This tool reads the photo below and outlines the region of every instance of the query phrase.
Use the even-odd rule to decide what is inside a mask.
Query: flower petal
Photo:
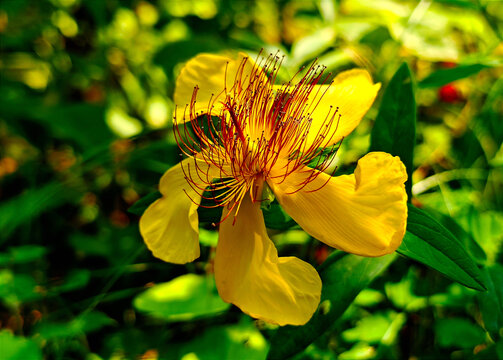
[[[389,154],[380,152],[372,152],[360,159],[354,174],[331,178],[327,174],[317,172],[318,176],[302,189],[298,190],[314,170],[306,168],[287,177],[284,182],[277,184],[270,184],[278,200],[285,210],[304,230],[317,239],[333,247],[362,256],[379,256],[393,252],[400,244],[405,233],[407,215],[406,194],[404,183],[407,178],[405,167],[398,157],[394,157]]]
[[[192,97],[196,85],[198,88],[194,109],[199,115],[209,113],[216,115],[220,113],[222,106],[221,102],[225,100],[226,93],[232,90],[238,74],[238,71],[243,74],[243,78],[250,75],[254,68],[254,62],[244,53],[239,53],[237,59],[232,59],[224,56],[209,54],[201,54],[189,60],[182,69],[180,74],[177,79],[174,96],[174,101],[177,106],[176,113],[176,118],[179,123],[190,120],[189,109],[185,107],[193,102]],[[242,63],[246,57],[247,59],[243,67]],[[209,108],[213,105],[212,109]]]
[[[215,275],[218,291],[223,300],[234,304],[250,316],[281,325],[289,324],[296,325],[304,324],[309,320],[319,304],[321,289],[321,281],[317,272],[311,265],[295,257],[278,257],[277,251],[267,234],[263,217],[260,208],[260,202],[252,203],[248,195],[243,199],[234,225],[232,213],[220,226],[219,241],[217,248],[215,262]]]
[[[338,74],[331,85],[316,85],[312,92],[313,98],[311,102],[311,106],[317,106],[312,114],[312,122],[310,130],[307,137],[307,146],[313,143],[326,124],[325,119],[333,114],[338,106],[338,112],[330,129],[331,129],[324,137],[328,140],[321,146],[329,146],[338,142],[354,130],[373,103],[380,87],[380,83],[374,84],[370,75],[367,71],[360,69],[353,69]]]
[[[194,161],[199,161],[198,167],[208,166],[204,161],[187,158],[167,171],[160,180],[159,189],[163,197],[157,200],[149,206],[142,216],[139,223],[141,234],[148,248],[152,251],[153,255],[167,262],[182,264],[190,262],[199,257],[200,253],[198,237],[198,218],[197,209],[202,197],[189,184],[184,174],[196,171]],[[214,175],[207,169],[208,176]]]

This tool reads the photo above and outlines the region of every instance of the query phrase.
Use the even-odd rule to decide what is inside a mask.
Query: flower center
[[[194,90],[191,103],[189,107],[190,121],[176,126],[177,122],[175,118],[175,133],[179,146],[186,155],[195,157],[194,171],[186,173],[187,180],[198,187],[202,196],[204,191],[210,190],[210,196],[218,206],[227,206],[231,208],[238,206],[244,196],[249,192],[253,201],[262,201],[262,193],[265,182],[279,183],[295,171],[308,169],[307,174],[296,189],[299,191],[315,178],[319,172],[328,169],[338,146],[332,146],[331,139],[335,134],[340,118],[338,108],[331,107],[325,118],[313,120],[312,114],[331,84],[325,84],[329,76],[323,77],[324,67],[315,64],[311,65],[297,83],[293,85],[293,79],[281,86],[273,85],[283,58],[272,55],[253,65],[251,72],[247,66],[249,59],[244,58],[238,69],[231,89],[223,89],[222,93],[213,97],[208,106],[208,113],[200,117],[195,111],[198,86]],[[219,112],[211,111],[218,100]],[[198,161],[206,166],[197,165]],[[317,122],[313,127],[313,121]]]

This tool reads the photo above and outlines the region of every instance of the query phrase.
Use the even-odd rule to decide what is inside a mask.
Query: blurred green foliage
[[[298,359],[496,359],[503,359],[503,5],[498,0],[379,0],[255,0],[5,0],[0,3],[0,348],[1,359],[261,359],[294,356]],[[281,254],[298,256],[319,266],[324,283],[322,304],[311,322],[301,328],[280,328],[251,319],[219,299],[211,276],[217,235],[210,223],[216,214],[200,211],[202,256],[193,263],[183,266],[164,263],[150,255],[138,232],[138,216],[157,195],[155,187],[161,175],[181,158],[170,127],[175,79],[184,61],[201,52],[247,51],[253,57],[262,49],[287,55],[279,77],[285,81],[316,57],[332,74],[353,67],[367,68],[383,86],[378,100],[356,131],[345,139],[336,155],[340,173],[351,171],[357,159],[372,148],[403,155],[411,178],[410,186],[412,223],[398,255],[375,259],[340,254],[309,237],[273,202],[263,213]]]

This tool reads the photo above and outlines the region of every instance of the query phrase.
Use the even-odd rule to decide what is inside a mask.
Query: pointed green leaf
[[[471,64],[467,65],[461,65],[453,68],[437,70],[418,83],[419,86],[424,88],[429,87],[439,87],[447,84],[453,81],[461,79],[468,77],[477,73],[488,66],[481,64]]]
[[[470,233],[466,232],[461,225],[452,218],[451,217],[433,209],[428,208],[428,214],[434,218],[438,221],[458,239],[459,239],[464,246],[467,251],[470,255],[478,264],[482,264],[487,261],[487,255],[477,241],[473,237]]]
[[[326,260],[319,270],[323,285],[320,306],[309,322],[303,326],[287,326],[280,328],[272,338],[268,359],[285,359],[301,351],[334,325],[335,321],[339,318],[353,301],[360,291],[367,287],[373,279],[388,267],[395,258],[394,254],[376,258],[367,258],[354,255],[346,255],[341,258],[341,252],[337,252]]]
[[[406,63],[403,63],[393,77],[390,82],[383,96],[380,108],[371,135],[371,140],[370,151],[383,151],[399,157],[406,167],[408,176],[406,184],[406,188],[409,200],[410,202],[411,197],[413,161],[413,153],[415,142],[416,114],[416,107],[414,94],[412,74]]]
[[[408,209],[408,213],[407,232],[402,243],[397,252],[407,257],[420,262],[440,272],[451,279],[471,288],[481,291],[487,290],[481,272],[466,250],[461,242],[448,230],[438,222],[423,211],[409,204]]]

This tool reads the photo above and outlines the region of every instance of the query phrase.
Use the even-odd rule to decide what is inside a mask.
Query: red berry
[[[443,86],[439,89],[439,95],[438,95],[441,101],[449,103],[453,103],[459,100],[460,99],[460,95],[456,87],[452,84],[448,84]]]

